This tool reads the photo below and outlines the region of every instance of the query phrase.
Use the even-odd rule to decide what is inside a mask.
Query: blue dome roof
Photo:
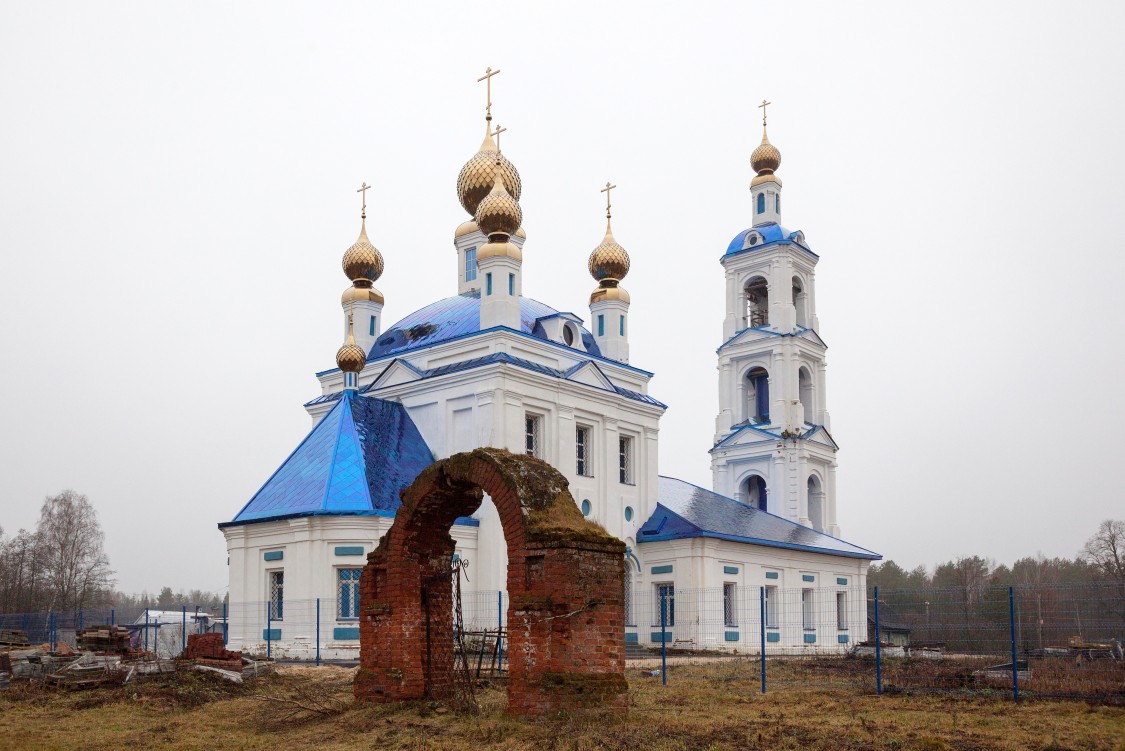
[[[755,250],[766,245],[774,243],[793,242],[809,250],[802,232],[793,232],[774,222],[770,222],[755,226],[742,231],[733,238],[726,251],[725,256],[741,252],[745,250]],[[747,236],[754,232],[761,238],[757,243],[747,244]]]
[[[430,345],[480,331],[480,295],[478,290],[468,293],[443,299],[426,306],[403,318],[381,334],[368,355],[368,361]],[[520,296],[521,330],[525,333],[546,339],[542,327],[535,324],[539,319],[558,315],[559,311],[533,299]],[[600,357],[601,353],[591,333],[582,327],[582,349],[588,353]]]

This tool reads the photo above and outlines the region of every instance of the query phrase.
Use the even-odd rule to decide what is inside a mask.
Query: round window
[[[569,326],[565,326],[563,330],[563,337],[564,341],[567,346],[573,346],[574,340],[574,334],[572,328]]]
[[[632,507],[626,506],[624,512],[626,521],[632,521],[634,514]]]
[[[581,511],[584,516],[588,516],[591,511],[591,504],[588,499],[584,499],[581,503]]]

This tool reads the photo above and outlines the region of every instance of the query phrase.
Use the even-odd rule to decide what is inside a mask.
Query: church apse
[[[428,467],[402,495],[403,502],[389,531],[369,557],[361,579],[360,666],[354,689],[357,700],[377,702],[450,698],[454,693],[455,669],[450,568],[455,546],[449,532],[454,520],[477,511],[486,491],[498,510],[508,552],[508,711],[513,714],[546,715],[587,710],[626,710],[628,688],[624,678],[624,543],[581,516],[563,476],[541,460],[488,447],[451,456]]]

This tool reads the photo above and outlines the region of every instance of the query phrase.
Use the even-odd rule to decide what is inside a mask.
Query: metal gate
[[[463,637],[460,578],[463,573],[467,576],[468,560],[455,557],[448,571],[423,580],[422,599],[426,633],[425,677],[427,697],[448,702],[462,709],[470,709],[476,706]]]

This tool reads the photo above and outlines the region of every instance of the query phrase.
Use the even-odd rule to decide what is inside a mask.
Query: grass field
[[[502,689],[478,689],[479,712],[464,715],[430,702],[390,706],[357,706],[350,697],[353,669],[290,667],[240,686],[203,673],[182,673],[169,680],[73,692],[22,683],[0,693],[0,750],[32,751],[42,749],[269,749],[273,751],[356,749],[654,749],[903,749],[1125,751],[1125,708],[1070,702],[1028,701],[1016,705],[1006,699],[858,695],[854,689],[804,688],[797,676],[763,697],[756,683],[732,676],[719,667],[697,666],[670,674],[673,686],[630,669],[630,710],[627,716],[523,721],[505,715]]]

